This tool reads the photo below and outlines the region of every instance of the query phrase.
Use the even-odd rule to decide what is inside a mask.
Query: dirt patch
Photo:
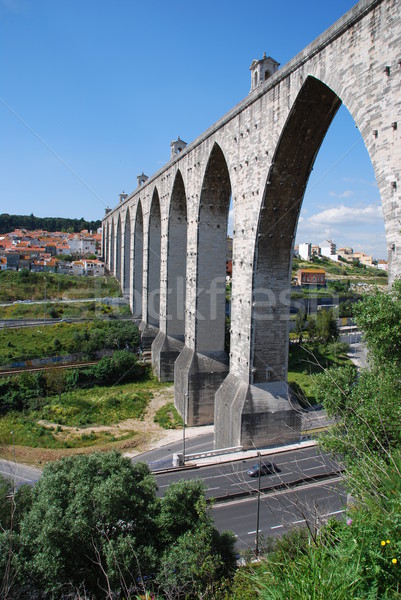
[[[182,430],[166,430],[162,428],[153,420],[156,412],[159,408],[170,402],[174,402],[174,387],[170,386],[152,391],[153,396],[142,419],[128,419],[117,424],[108,426],[71,427],[63,425],[57,432],[58,424],[40,420],[41,425],[52,430],[53,435],[63,441],[85,434],[107,432],[115,438],[114,442],[93,445],[81,448],[49,449],[15,446],[15,461],[30,465],[40,466],[48,462],[60,459],[65,456],[90,453],[96,450],[104,451],[112,449],[117,449],[130,456],[134,456],[152,448],[179,439],[182,434]],[[1,449],[0,455],[7,460],[13,460],[13,449],[10,445]],[[129,433],[133,435],[128,439],[118,440]]]

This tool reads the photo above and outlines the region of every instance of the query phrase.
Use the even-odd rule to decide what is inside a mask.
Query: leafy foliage
[[[363,301],[354,305],[354,312],[357,324],[362,330],[372,358],[377,364],[388,363],[400,363],[401,355],[401,279],[397,279],[389,292],[376,292],[376,294],[364,297]]]
[[[182,426],[183,422],[181,417],[175,407],[172,402],[163,406],[157,410],[153,420],[162,427],[166,429],[174,429]]]
[[[196,481],[183,482],[167,492],[167,498],[156,498],[156,482],[145,463],[133,463],[115,452],[71,457],[45,466],[42,477],[33,490],[31,503],[26,505],[18,530],[10,531],[6,522],[5,533],[0,535],[0,563],[6,561],[12,548],[12,598],[27,597],[57,598],[82,588],[89,597],[103,598],[106,589],[109,597],[133,598],[135,594],[155,591],[163,597],[205,598],[218,580],[231,575],[235,567],[234,538],[231,534],[219,534],[214,527],[206,507],[203,484]]]
[[[92,221],[88,221],[82,218],[76,219],[57,217],[37,217],[33,215],[12,215],[4,213],[0,215],[0,233],[5,233],[13,231],[15,229],[40,230],[42,229],[50,232],[65,231],[71,233],[76,233],[86,229],[96,231],[101,225],[101,220]]]

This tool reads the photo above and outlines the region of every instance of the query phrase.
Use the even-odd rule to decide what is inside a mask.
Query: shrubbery
[[[226,533],[218,534],[206,507],[204,483],[196,480],[186,481],[171,485],[163,499],[156,498],[156,482],[145,463],[135,463],[115,452],[66,458],[45,467],[41,478],[26,499],[21,490],[14,497],[6,486],[0,489],[0,571],[3,575],[2,597],[15,599],[36,598],[136,598],[135,594],[151,591],[164,598],[213,598],[213,590],[220,579],[231,576],[235,568],[234,535]]]
[[[20,375],[0,378],[0,415],[4,415],[11,411],[38,410],[44,403],[44,399],[48,396],[70,391],[80,387],[90,388],[99,385],[111,385],[136,381],[146,373],[146,367],[138,363],[136,355],[125,350],[115,351],[112,356],[103,357],[96,365],[82,369],[64,369],[56,368],[46,371],[31,373],[24,373]]]

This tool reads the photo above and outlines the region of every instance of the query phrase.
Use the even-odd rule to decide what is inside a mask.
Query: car
[[[272,473],[280,472],[280,470],[277,466],[276,464],[268,462],[263,462],[259,465],[260,464],[255,464],[252,468],[248,470],[248,475],[251,477],[258,477],[259,475],[259,466],[260,468],[260,476],[274,474]]]

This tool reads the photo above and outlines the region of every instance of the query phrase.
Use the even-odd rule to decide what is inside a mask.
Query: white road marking
[[[307,521],[304,519],[302,519],[297,521],[292,522],[292,524],[299,524]]]
[[[343,508],[342,510],[338,510],[333,512],[327,513],[323,515],[322,516],[322,517],[331,516],[336,514],[340,514],[345,512],[345,511]]]
[[[10,476],[16,479],[21,479],[28,482],[34,481],[32,479],[23,477],[12,473],[13,472],[7,471],[0,471],[0,473],[10,477]]]

